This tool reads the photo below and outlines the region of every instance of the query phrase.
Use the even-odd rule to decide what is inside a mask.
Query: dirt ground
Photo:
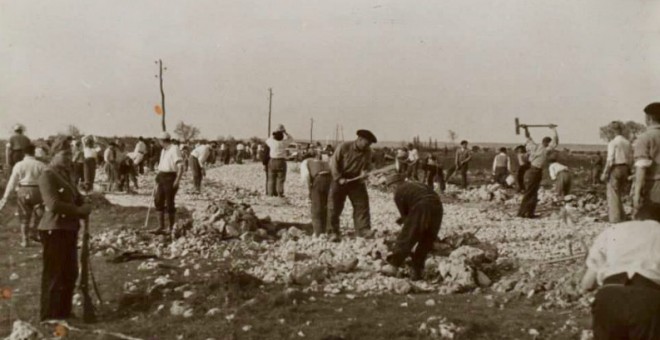
[[[99,308],[99,322],[87,326],[77,319],[71,323],[85,331],[69,331],[68,339],[113,339],[111,335],[95,335],[93,329],[117,332],[143,339],[418,339],[433,338],[428,329],[439,322],[431,317],[445,318],[443,322],[463,328],[455,334],[457,339],[580,339],[583,330],[590,327],[588,308],[573,306],[566,308],[540,308],[545,301],[543,294],[500,293],[488,287],[468,293],[447,295],[432,293],[329,294],[309,291],[277,282],[268,284],[234,271],[233,258],[184,256],[164,262],[168,265],[148,272],[140,268],[141,261],[110,263],[111,256],[100,252],[93,255],[92,265],[104,302]],[[18,221],[14,202],[0,212],[0,248],[4,249],[0,261],[0,288],[9,288],[12,293],[11,298],[0,301],[0,336],[9,335],[12,321],[20,319],[38,326],[39,291],[41,263],[41,251],[39,247],[20,248]],[[137,231],[146,238],[152,237],[143,228],[152,181],[145,181],[137,196],[111,195],[108,201],[99,200],[91,217],[92,234],[124,228]],[[534,252],[526,253],[520,249],[539,246],[544,252],[542,235],[560,232],[547,229],[555,223],[546,216],[545,220],[523,232],[504,241],[503,254],[520,262],[520,273],[535,269],[534,277],[558,277],[571,270],[579,271],[582,264],[576,261],[538,267],[538,260],[546,258]],[[466,205],[457,202],[446,204],[448,217],[442,228],[447,231],[486,227],[484,237],[492,241],[507,235],[507,221],[504,215],[493,219],[492,205],[484,203]],[[208,190],[213,190],[216,181],[253,191],[261,190],[264,184],[253,179],[263,174],[257,164],[225,166],[209,170]],[[275,219],[295,215],[291,223],[306,223],[306,198],[300,190],[290,192],[294,207],[260,204],[265,198],[256,193],[251,201],[259,218],[267,214]],[[141,288],[165,274],[178,283],[177,288],[154,295],[127,294],[129,282]],[[195,314],[189,318],[171,315],[170,307],[186,290],[194,294],[186,299]],[[181,198],[188,211],[180,215],[189,216],[192,209],[205,202],[204,198]],[[584,235],[592,235],[604,225],[598,224],[584,229]],[[389,196],[374,193],[375,199],[386,203]],[[44,334],[53,333],[54,327],[39,326]],[[289,183],[299,182],[294,171],[290,171]],[[243,180],[238,174],[251,171],[253,177]],[[383,209],[395,210],[394,206],[383,203]],[[555,241],[559,244],[565,242],[561,234]],[[155,219],[151,217],[149,228],[155,227]],[[185,273],[182,268],[192,267],[196,269]],[[76,307],[76,314],[81,315],[80,307]]]

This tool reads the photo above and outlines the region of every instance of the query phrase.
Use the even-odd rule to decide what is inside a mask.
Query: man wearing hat
[[[156,177],[156,182],[157,186],[154,199],[158,218],[159,226],[153,233],[158,234],[168,234],[171,232],[175,222],[175,196],[179,186],[184,170],[183,165],[184,161],[179,148],[172,142],[171,137],[168,132],[163,132],[160,138],[160,142],[162,149],[158,166],[158,173]],[[165,213],[167,210],[169,221],[169,232],[166,232],[165,223]]]
[[[38,181],[40,193],[44,203],[45,211],[38,228],[43,247],[43,269],[41,287],[41,320],[56,319],[65,319],[71,317],[73,295],[78,272],[77,249],[77,237],[80,226],[80,220],[88,217],[93,209],[90,205],[84,204],[82,196],[72,181],[71,170],[73,165],[72,158],[72,153],[69,142],[65,137],[58,137],[51,148],[52,159],[50,165],[43,172]]]
[[[367,237],[373,237],[373,232],[371,228],[369,199],[366,185],[363,181],[372,169],[372,154],[370,146],[377,142],[375,135],[367,130],[357,130],[357,141],[342,143],[337,149],[330,160],[330,167],[333,180],[330,190],[329,209],[330,225],[335,235],[335,242],[340,236],[340,219],[347,197],[349,198],[353,207],[353,216],[355,229],[358,236]]]
[[[269,147],[270,157],[268,165],[268,195],[283,197],[284,195],[284,185],[286,177],[287,167],[286,159],[287,155],[286,150],[287,146],[294,140],[286,131],[284,126],[281,123],[278,127],[266,141],[266,145]]]
[[[635,181],[633,199],[633,216],[637,219],[644,220],[648,219],[660,221],[660,102],[655,102],[648,105],[644,110],[646,114],[646,123],[648,127],[646,131],[638,137],[634,144],[635,174]]]
[[[395,276],[408,256],[412,256],[412,267],[411,278],[415,280],[421,279],[427,255],[432,249],[441,225],[443,214],[443,207],[439,196],[428,186],[418,182],[404,182],[404,178],[398,174],[393,174],[387,178],[386,185],[394,190],[394,201],[401,215],[397,223],[404,226],[398,236],[394,248],[393,253],[385,258],[388,264],[382,268],[382,274]],[[416,246],[414,253],[410,251]]]
[[[468,141],[464,140],[460,144],[461,147],[456,151],[455,158],[454,166],[448,170],[447,179],[448,181],[455,173],[460,172],[462,179],[462,185],[465,190],[468,186],[468,173],[469,163],[472,159],[473,155],[472,151],[468,148]]]
[[[22,133],[24,132],[24,126],[17,124],[14,128],[14,134],[10,138],[6,146],[6,162],[8,166],[10,171],[13,166],[17,163],[22,160],[25,154],[25,150],[31,143],[30,139]]]
[[[16,163],[13,169],[3,197],[0,201],[0,210],[5,205],[12,192],[16,190],[19,210],[19,216],[21,227],[22,238],[21,243],[21,247],[28,247],[28,238],[37,241],[36,229],[43,214],[43,206],[38,184],[39,178],[45,169],[46,165],[34,157],[35,151],[35,146],[31,144],[25,150],[25,157],[20,162]],[[32,219],[34,214],[34,221]]]

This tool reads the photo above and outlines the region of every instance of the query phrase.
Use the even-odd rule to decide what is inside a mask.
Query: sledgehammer
[[[520,124],[519,118],[515,118],[515,129],[516,135],[520,135],[520,129],[523,128],[527,128],[544,127],[553,128],[558,126],[554,124],[542,124],[532,125],[524,124]]]

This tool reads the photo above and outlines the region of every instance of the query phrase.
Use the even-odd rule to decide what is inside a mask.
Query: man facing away
[[[12,192],[16,191],[19,211],[20,228],[22,237],[21,242],[21,247],[27,247],[29,238],[38,242],[37,228],[44,213],[42,198],[39,189],[39,178],[46,168],[46,165],[34,158],[35,150],[35,146],[31,144],[24,149],[25,154],[23,159],[14,165],[4,195],[0,201],[0,210],[4,207]]]
[[[202,180],[205,174],[204,168],[207,164],[207,162],[211,153],[211,149],[206,141],[202,141],[191,153],[189,159],[189,166],[191,170],[193,177],[193,182],[195,189],[198,193],[201,192],[201,186]]]
[[[499,184],[504,187],[508,187],[506,180],[510,173],[511,167],[511,162],[510,158],[507,154],[507,148],[503,147],[499,149],[499,153],[495,157],[493,163],[493,174],[495,182]]]
[[[322,156],[319,152],[315,158],[311,157],[304,159],[300,167],[301,178],[303,182],[309,190],[309,196],[311,203],[311,216],[314,235],[318,236],[328,232],[327,223],[328,198],[332,181],[330,165],[327,161],[322,160]]]
[[[293,141],[293,137],[288,134],[284,126],[281,123],[278,127],[266,141],[266,144],[269,148],[268,177],[268,195],[283,197],[284,195],[284,184],[286,179],[287,165],[286,161],[287,153],[286,149],[289,143]]]
[[[460,144],[460,148],[456,152],[454,165],[449,171],[447,175],[447,182],[456,172],[460,172],[462,179],[462,183],[463,189],[467,189],[468,185],[468,167],[473,155],[472,151],[468,147],[468,142],[464,140]]]
[[[623,204],[623,198],[628,192],[629,179],[633,162],[633,151],[631,143],[623,136],[624,130],[624,125],[620,122],[613,122],[612,125],[615,136],[608,144],[607,156],[605,166],[601,175],[601,181],[606,183],[607,188],[606,190],[608,206],[609,223],[617,223],[626,219]]]
[[[156,177],[155,206],[155,210],[159,213],[157,214],[159,226],[153,233],[158,234],[170,234],[175,223],[176,208],[175,207],[175,197],[184,171],[183,166],[183,159],[179,147],[172,142],[171,136],[166,131],[161,134],[160,142],[162,149],[158,167],[158,173]],[[165,227],[165,213],[168,212],[168,230]]]
[[[633,216],[638,219],[652,219],[656,221],[660,221],[660,103],[656,102],[648,105],[645,109],[647,129],[646,132],[639,136],[634,144],[635,174],[635,181],[633,199]]]
[[[398,173],[388,177],[386,183],[389,187],[394,189],[394,201],[400,214],[397,223],[404,226],[397,238],[393,253],[385,258],[388,264],[381,270],[383,274],[393,276],[397,274],[398,268],[402,266],[408,256],[412,256],[412,279],[417,280],[422,278],[425,261],[428,254],[432,249],[442,222],[443,208],[440,198],[432,189],[422,183],[414,182],[406,182]]]
[[[543,138],[542,143],[538,144],[532,139],[527,126],[523,126],[525,130],[527,141],[526,147],[529,153],[530,167],[525,173],[525,190],[518,214],[519,217],[528,218],[532,218],[536,217],[535,212],[538,201],[538,193],[543,175],[543,169],[547,163],[548,154],[557,148],[559,140],[555,124],[551,128],[555,134],[553,138],[547,137]]]
[[[335,241],[339,240],[341,234],[340,229],[340,217],[347,198],[351,201],[353,208],[353,215],[354,225],[357,235],[366,238],[372,237],[369,200],[366,184],[364,180],[372,169],[372,156],[370,146],[377,142],[375,135],[367,130],[357,130],[358,139],[354,141],[342,143],[334,153],[330,161],[331,172],[333,179],[330,190],[330,202],[329,207],[330,223],[334,236]]]
[[[13,166],[17,163],[22,160],[25,154],[26,149],[31,143],[30,139],[24,135],[24,127],[18,123],[14,128],[14,134],[10,138],[6,146],[6,162],[8,166],[10,171]]]
[[[516,178],[518,188],[518,192],[523,193],[525,190],[524,177],[526,172],[531,166],[529,160],[529,156],[526,149],[524,145],[520,145],[516,147],[516,151],[518,164],[518,168]]]

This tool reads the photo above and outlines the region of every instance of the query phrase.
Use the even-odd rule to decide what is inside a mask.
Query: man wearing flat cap
[[[342,143],[337,149],[330,160],[330,167],[333,180],[330,188],[328,214],[330,219],[329,223],[335,236],[335,242],[340,238],[340,219],[347,197],[349,198],[353,207],[353,217],[355,230],[358,236],[368,238],[374,236],[371,228],[369,199],[366,185],[364,181],[373,167],[371,145],[377,142],[375,135],[367,130],[357,130],[357,141]]]
[[[38,181],[40,193],[45,207],[45,211],[38,228],[43,247],[43,267],[41,287],[41,307],[40,316],[41,320],[56,319],[66,319],[71,317],[73,294],[78,273],[77,244],[78,231],[80,227],[80,220],[88,217],[93,209],[90,205],[84,204],[82,196],[72,181],[71,171],[73,166],[72,155],[69,140],[64,137],[58,137],[51,149],[52,159],[50,165],[43,172]]]
[[[285,127],[281,124],[279,124],[278,128],[272,132],[272,136],[268,138],[265,142],[269,149],[269,160],[267,166],[267,190],[268,196],[273,196],[284,197],[284,184],[286,179],[287,167],[286,159],[287,157],[286,147],[293,141],[293,137],[287,133]]]
[[[24,135],[24,128],[21,124],[17,124],[14,128],[14,134],[10,138],[6,146],[6,162],[8,166],[10,173],[14,165],[23,159],[27,148],[31,143],[30,139]]]
[[[434,192],[433,188],[418,182],[404,182],[404,177],[399,174],[393,174],[387,178],[386,183],[388,187],[394,190],[394,200],[401,216],[396,222],[404,227],[397,238],[392,254],[386,257],[387,265],[380,270],[385,275],[395,276],[407,258],[412,256],[412,264],[411,279],[416,280],[421,279],[427,255],[432,249],[441,225],[443,214],[443,207],[439,196]]]
[[[660,221],[660,102],[656,102],[648,105],[644,110],[646,117],[647,130],[637,138],[634,144],[635,176],[635,181],[633,197],[633,217],[639,220],[651,220]]]
[[[158,234],[170,234],[174,225],[176,212],[175,203],[175,198],[184,170],[183,166],[184,162],[180,149],[172,141],[171,137],[168,132],[163,132],[160,137],[160,144],[162,149],[158,166],[158,173],[156,177],[155,205],[155,209],[158,213],[157,215],[159,226],[153,233]],[[169,232],[165,229],[165,212],[168,212]]]

